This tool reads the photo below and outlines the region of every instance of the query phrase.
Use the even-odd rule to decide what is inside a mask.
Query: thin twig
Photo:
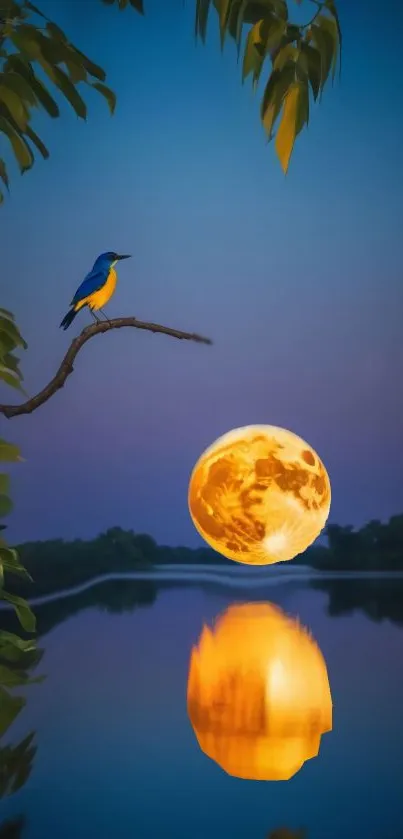
[[[211,345],[212,341],[208,338],[199,335],[178,330],[158,324],[139,321],[133,317],[126,317],[96,323],[84,328],[78,337],[73,340],[63,359],[59,368],[49,384],[36,395],[20,405],[0,405],[0,413],[8,419],[17,416],[31,413],[50,399],[64,384],[69,375],[74,371],[73,363],[77,355],[86,342],[96,335],[124,327],[131,327],[156,333],[164,334],[180,340],[186,340]]]

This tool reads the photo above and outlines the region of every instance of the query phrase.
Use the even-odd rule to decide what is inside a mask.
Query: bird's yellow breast
[[[108,277],[103,287],[90,295],[82,302],[84,306],[86,304],[93,310],[98,310],[104,307],[110,300],[115,290],[117,281],[117,275],[115,270],[111,267]]]

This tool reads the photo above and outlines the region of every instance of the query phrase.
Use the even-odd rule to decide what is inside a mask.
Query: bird
[[[103,311],[103,307],[107,304],[115,291],[117,280],[117,274],[114,267],[118,261],[129,258],[132,255],[126,254],[121,255],[111,251],[99,255],[95,261],[91,270],[86,276],[76,292],[71,302],[69,311],[66,314],[60,324],[60,328],[67,329],[71,324],[78,313],[83,307],[88,306],[88,307],[96,321],[101,320],[95,315],[95,311],[99,311],[108,319]]]

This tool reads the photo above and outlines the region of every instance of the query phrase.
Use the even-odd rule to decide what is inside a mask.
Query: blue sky
[[[30,347],[23,360],[27,390],[35,394],[52,376],[72,338],[87,321],[83,313],[66,334],[57,328],[74,292],[99,252],[110,249],[133,254],[133,259],[121,264],[118,290],[108,309],[110,316],[129,315],[212,336],[214,347],[197,346],[129,329],[97,337],[84,348],[64,389],[33,415],[3,422],[2,435],[20,444],[27,462],[12,470],[15,511],[10,519],[10,539],[89,537],[115,524],[150,533],[161,543],[198,545],[200,541],[187,512],[187,485],[191,469],[203,449],[229,428],[251,423],[279,424],[301,435],[318,451],[329,471],[333,490],[331,520],[358,525],[371,518],[384,518],[403,510],[403,291],[401,254],[403,86],[400,67],[401,8],[397,0],[377,15],[377,2],[338,3],[345,38],[342,81],[326,90],[321,104],[312,108],[310,126],[298,140],[287,178],[282,173],[272,145],[266,145],[250,83],[242,86],[233,45],[220,54],[214,14],[205,48],[193,40],[194,2],[146,0],[146,17],[104,6],[97,0],[41,3],[77,45],[107,70],[109,84],[119,96],[113,119],[99,96],[88,92],[89,116],[85,124],[65,104],[59,121],[40,116],[36,125],[52,154],[23,177],[13,176],[11,196],[2,208],[2,305],[13,310]],[[301,12],[311,17],[312,4],[304,1]],[[13,401],[13,393],[4,392],[2,401]]]

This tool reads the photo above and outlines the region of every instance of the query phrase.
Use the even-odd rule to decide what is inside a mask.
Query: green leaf
[[[227,31],[231,38],[236,42],[239,53],[239,51],[242,34],[242,28],[244,21],[244,15],[247,4],[250,0],[232,0],[232,2],[229,13],[227,27]]]
[[[29,777],[32,770],[33,762],[37,749],[34,743],[35,732],[32,732],[26,737],[15,747],[10,745],[4,746],[0,749],[0,760],[2,771],[0,774],[0,798],[13,794],[19,790],[26,782]],[[12,839],[15,833],[9,836],[6,829],[3,839]],[[17,839],[17,831],[14,838]]]
[[[46,26],[46,30],[57,40],[64,44],[68,44],[68,40],[65,34],[62,29],[51,21],[48,20]]]
[[[5,71],[2,75],[2,83],[11,90],[22,100],[32,106],[37,105],[37,99],[31,87],[25,78],[19,73],[15,71],[14,66],[15,66],[10,57],[4,66]]]
[[[4,160],[0,158],[0,178],[3,182],[7,189],[8,191],[9,187],[9,180],[8,178],[6,166]]]
[[[32,578],[20,561],[16,550],[6,547],[3,541],[3,547],[0,548],[0,563],[2,564],[4,571],[21,577],[31,582],[32,582]]]
[[[8,368],[0,363],[0,379],[10,386],[18,390],[23,391],[21,384],[20,376],[19,376]]]
[[[321,60],[321,82],[320,89],[323,90],[331,68],[334,56],[334,45],[332,37],[327,30],[314,24],[311,28],[312,36],[314,43],[318,50]]]
[[[274,125],[280,113],[284,98],[290,86],[295,80],[295,72],[296,68],[294,62],[289,62],[280,70],[273,70],[266,85],[261,105],[261,118],[269,140],[272,140]]]
[[[288,42],[290,43],[300,39],[301,35],[301,30],[299,26],[291,24],[288,24],[286,28],[286,32],[285,34]]]
[[[325,5],[326,7],[333,16],[336,23],[338,35],[339,53],[339,62],[340,74],[341,72],[342,44],[342,33],[338,14],[336,5],[334,0],[326,0]]]
[[[15,445],[7,442],[0,438],[0,462],[22,462],[22,458],[20,453],[20,449]]]
[[[43,19],[48,20],[48,18],[40,11],[38,7],[37,7],[32,3],[28,1],[30,0],[25,0],[25,6]]]
[[[264,61],[265,57],[263,50],[258,50],[258,46],[262,44],[260,32],[261,20],[250,29],[248,34],[244,52],[242,75],[243,82],[247,76],[252,72],[254,84],[258,81]]]
[[[12,353],[16,348],[16,344],[14,340],[4,331],[0,329],[0,351],[2,359],[8,353]]]
[[[277,133],[275,143],[276,149],[284,174],[288,173],[287,172],[294,144],[298,131],[298,126],[301,120],[300,115],[301,82],[294,82],[290,87],[285,97],[283,108],[282,118]]]
[[[101,81],[105,81],[106,77],[106,73],[103,69],[93,62],[83,53],[79,50],[75,48],[75,53],[79,56],[81,60],[83,65],[89,74]]]
[[[10,483],[10,478],[8,474],[4,473],[0,473],[0,493],[3,494],[7,495],[9,491]]]
[[[1,76],[0,77],[0,100],[4,105],[19,129],[23,131],[25,130],[28,123],[29,115],[26,107],[20,97],[6,85],[2,83]]]
[[[13,342],[12,347],[20,346],[26,348],[26,343],[22,337],[14,321],[10,317],[4,316],[0,314],[0,341],[2,341],[2,336],[6,336]]]
[[[41,54],[41,58],[48,62],[53,69],[62,64],[67,62],[71,58],[72,54],[70,47],[65,41],[55,38],[49,35],[41,35],[40,44]],[[38,62],[42,59],[38,58]]]
[[[71,57],[65,61],[68,71],[71,82],[75,85],[81,82],[85,82],[87,79],[87,72],[83,65],[78,62],[74,60]]]
[[[42,34],[35,26],[28,24],[20,24],[17,28],[12,30],[9,37],[16,49],[31,60],[37,60],[41,57],[40,42]]]
[[[231,7],[232,0],[220,0],[219,5],[218,3],[219,18],[220,36],[221,48],[223,48],[228,25]]]
[[[197,0],[196,4],[195,27],[195,33],[196,37],[199,35],[202,41],[205,42],[207,28],[208,16],[211,3],[211,0]]]
[[[286,25],[286,21],[274,18],[269,24],[267,34],[265,40],[265,45],[266,53],[272,54],[277,51],[280,45],[282,46],[284,37],[285,39]],[[264,22],[262,29],[267,25]]]
[[[15,659],[9,655],[9,650],[15,650],[20,661],[27,654],[35,652],[36,648],[36,642],[32,639],[26,640],[13,633],[1,629],[0,636],[0,657],[9,661]]]
[[[0,518],[4,518],[10,514],[13,508],[13,504],[11,500],[8,496],[4,494],[0,494]]]
[[[308,77],[298,79],[299,92],[295,136],[297,137],[304,127],[309,121],[309,88]]]
[[[59,107],[43,83],[35,76],[32,80],[32,87],[40,103],[47,113],[52,118],[57,118],[60,114]]]
[[[284,21],[288,21],[288,10],[287,3],[283,0],[265,0],[264,5],[269,7],[270,11],[273,10],[277,16],[281,18]]]
[[[7,560],[0,558],[0,562],[2,565],[4,573],[9,573],[19,577],[29,582],[33,582],[33,579],[27,570],[20,564],[16,565],[7,561]]]
[[[41,58],[39,62],[46,73],[62,93],[73,108],[79,118],[86,119],[87,111],[86,104],[68,77],[67,74],[58,67],[53,67],[45,60]]]
[[[26,782],[31,774],[33,763],[37,748],[34,742],[35,732],[32,732],[16,746],[3,746],[0,750],[0,759],[2,770],[0,774],[0,799],[8,795],[14,795]],[[10,836],[7,832],[6,827],[3,839],[12,839],[16,839],[21,835],[17,827],[14,835],[10,828]],[[15,822],[9,822],[10,826],[15,823],[23,825],[24,819],[16,819]]]
[[[3,736],[14,721],[26,703],[26,700],[22,697],[11,696],[4,688],[0,686],[0,737]]]
[[[137,11],[141,14],[144,15],[144,9],[143,0],[130,0],[130,5]]]
[[[4,317],[14,322],[15,319],[13,313],[8,310],[5,309],[0,307],[0,316]]]
[[[260,19],[266,19],[269,17],[273,18],[274,17],[282,19],[284,21],[288,21],[288,10],[286,0],[255,0],[255,2],[252,1],[248,3],[244,16],[245,23],[255,24]]]
[[[3,364],[16,375],[17,375],[21,382],[23,380],[23,376],[19,368],[20,359],[15,356],[10,352],[2,352],[2,347],[1,336],[0,339],[0,359]]]
[[[31,168],[34,161],[32,152],[27,144],[21,134],[16,131],[8,120],[4,117],[0,117],[0,131],[8,137],[21,172],[23,172]]]
[[[327,17],[320,15],[317,19],[317,21],[323,31],[327,32],[332,42],[332,59],[331,63],[333,80],[335,77],[336,73],[340,47],[339,34],[338,26],[334,18]]]
[[[44,680],[41,676],[30,678],[27,674],[20,670],[14,669],[0,663],[0,684],[7,688],[11,688],[40,682]]]
[[[275,59],[273,63],[273,70],[282,70],[285,64],[289,61],[296,61],[298,57],[299,53],[298,48],[291,44],[288,44],[278,51]]]
[[[28,137],[36,147],[41,154],[44,159],[47,159],[49,156],[49,152],[46,147],[38,136],[33,130],[33,129],[28,126],[25,132]]]
[[[59,116],[60,112],[57,104],[50,94],[43,82],[36,76],[30,64],[22,61],[20,57],[12,55],[9,59],[14,69],[20,73],[29,85],[37,99],[50,117],[55,118]]]
[[[2,595],[3,599],[9,602],[14,608],[20,623],[24,630],[28,632],[35,632],[36,628],[36,619],[34,614],[25,600],[18,596],[3,591]]]
[[[110,88],[103,84],[98,82],[94,82],[90,85],[97,90],[106,100],[111,114],[113,114],[115,110],[116,104],[116,96],[114,92]]]
[[[307,57],[309,82],[310,82],[314,99],[316,101],[320,91],[321,79],[321,56],[317,49],[316,49],[310,45],[303,42],[301,46],[301,54]]]

